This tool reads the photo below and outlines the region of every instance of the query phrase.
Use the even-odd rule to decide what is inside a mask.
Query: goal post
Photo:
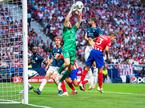
[[[24,99],[23,103],[26,104],[28,104],[28,37],[27,39],[28,35],[27,18],[27,0],[22,0],[22,5],[23,15],[22,13],[23,19],[23,77],[24,81],[23,79],[24,87]]]
[[[4,104],[5,103],[19,103],[28,104],[28,56],[28,40],[27,15],[27,0],[0,0],[0,103]],[[20,93],[23,89],[24,91],[22,94]]]

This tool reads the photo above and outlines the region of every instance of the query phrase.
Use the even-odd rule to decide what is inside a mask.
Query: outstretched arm
[[[76,23],[76,27],[79,28],[82,20],[82,14],[83,13],[79,12],[78,17],[78,22]]]
[[[105,51],[106,56],[106,60],[109,60],[109,46],[106,46]]]
[[[75,4],[73,4],[69,12],[65,18],[64,25],[64,26],[68,26],[67,25],[69,22],[71,15],[72,17],[72,13],[74,10]]]
[[[65,18],[64,25],[64,26],[68,26],[67,25],[69,22],[71,15],[72,15],[70,11]]]

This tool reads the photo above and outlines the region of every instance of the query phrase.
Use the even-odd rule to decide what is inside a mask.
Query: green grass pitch
[[[104,93],[102,94],[100,93],[95,89],[91,91],[87,90],[85,92],[81,91],[77,88],[78,92],[78,94],[76,95],[63,96],[59,96],[58,97],[56,88],[57,88],[55,84],[47,84],[43,91],[41,95],[39,95],[35,94],[32,90],[29,94],[29,100],[30,104],[33,104],[43,106],[48,106],[52,108],[145,108],[145,84],[104,84]],[[34,107],[20,104],[16,105],[1,105],[0,103],[0,108],[36,108]],[[40,85],[38,84],[31,84],[36,88]],[[71,91],[68,87],[67,89],[70,94]]]

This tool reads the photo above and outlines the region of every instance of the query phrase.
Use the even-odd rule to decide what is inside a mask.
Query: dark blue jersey
[[[52,52],[49,57],[49,59],[53,59],[53,61],[51,65],[57,67],[62,67],[60,66],[64,63],[64,59],[62,58],[57,58],[56,55],[58,54],[62,54],[62,48],[53,48]]]
[[[44,58],[38,54],[32,54],[31,58],[30,56],[32,69],[40,69],[41,67],[41,65],[44,60]]]
[[[87,37],[89,37],[93,39],[97,37],[101,34],[102,34],[102,32],[101,28],[97,27],[96,28],[92,27],[88,28],[87,29]]]

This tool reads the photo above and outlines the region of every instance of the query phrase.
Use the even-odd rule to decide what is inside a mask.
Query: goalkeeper
[[[76,33],[78,29],[80,26],[80,25],[82,18],[82,11],[78,11],[78,21],[73,27],[70,21],[71,15],[72,17],[72,12],[77,10],[73,9],[75,8],[75,4],[74,6],[73,4],[70,10],[70,11],[65,18],[63,30],[63,38],[64,42],[63,51],[64,59],[64,63],[60,68],[58,72],[59,72],[60,75],[64,69],[65,70],[66,68],[66,70],[61,79],[60,80],[60,84],[59,82],[58,87],[59,91],[61,88],[60,88],[61,86],[61,82],[69,75],[69,71],[70,73],[74,64],[74,62],[76,58]]]

